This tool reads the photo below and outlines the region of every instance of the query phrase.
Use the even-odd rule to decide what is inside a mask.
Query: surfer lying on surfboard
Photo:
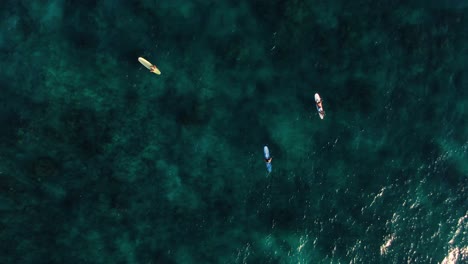
[[[267,146],[264,146],[264,158],[266,165],[267,170],[270,174],[272,170],[272,163],[271,165],[272,157],[270,155],[269,150]]]
[[[158,75],[162,74],[161,73],[159,69],[154,65],[145,59],[141,57],[139,57],[138,60],[140,63],[148,69],[151,70],[149,71]]]
[[[323,114],[324,112],[322,104],[322,100],[321,99],[317,102],[316,102],[318,109],[319,112]]]
[[[150,72],[160,75],[160,72],[158,68],[154,65],[153,64],[150,68]]]
[[[316,106],[317,110],[319,113],[320,118],[323,119],[324,115],[325,117],[325,112],[323,108],[322,101],[322,100],[317,92],[315,95]]]

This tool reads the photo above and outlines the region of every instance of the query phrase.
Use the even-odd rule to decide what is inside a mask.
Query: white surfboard
[[[269,159],[270,157],[269,148],[266,146],[264,146],[264,157],[265,159]]]
[[[322,113],[320,110],[318,106],[317,107],[317,103],[321,101],[321,99],[318,93],[315,93],[315,96],[316,108],[318,112],[320,118],[323,119],[324,119],[325,113],[326,112],[322,109]],[[323,109],[323,101],[322,103],[322,107]]]
[[[269,150],[267,146],[264,146],[264,157],[266,165],[267,170],[270,174],[272,170],[272,168],[271,159]]]
[[[142,57],[139,57],[138,60],[140,63],[148,69],[156,74],[160,75],[161,73],[159,69],[154,65],[147,60]]]

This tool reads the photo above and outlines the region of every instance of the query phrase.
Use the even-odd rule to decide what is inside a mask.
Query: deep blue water
[[[468,5],[463,1],[299,1],[212,1],[208,0],[136,1],[6,1],[0,2],[0,85],[1,91],[0,114],[0,263],[468,263],[468,69]],[[150,74],[136,59],[141,56],[156,64],[163,74]],[[320,93],[327,115],[320,121],[314,103],[314,93]],[[263,145],[270,146],[273,170],[268,176],[263,158]]]

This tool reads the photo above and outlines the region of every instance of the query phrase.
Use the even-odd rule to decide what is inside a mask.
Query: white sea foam
[[[457,238],[458,239],[460,235],[460,234],[464,234],[466,229],[468,229],[468,211],[464,216],[460,217],[457,223],[457,227],[454,234],[452,238],[449,242],[450,248],[448,253],[441,263],[444,264],[451,264],[462,263],[459,261],[462,261],[468,259],[468,246],[463,247],[459,247],[455,246]]]
[[[449,251],[447,256],[445,257],[441,263],[442,264],[453,264],[462,263],[458,261],[461,261],[468,258],[468,247],[458,248],[459,247],[454,247]]]
[[[450,245],[453,245],[455,240],[459,235],[462,231],[463,228],[468,229],[468,221],[464,221],[467,220],[468,220],[468,211],[464,216],[459,219],[457,224],[457,228],[454,235],[450,241],[449,242]]]
[[[374,198],[373,200],[369,206],[370,207],[372,207],[378,198],[382,197],[386,188],[387,187],[383,187],[380,191]]]
[[[395,238],[395,234],[390,234],[392,235],[387,236],[384,242],[385,243],[380,246],[380,254],[383,255],[387,253],[388,249],[391,245]]]

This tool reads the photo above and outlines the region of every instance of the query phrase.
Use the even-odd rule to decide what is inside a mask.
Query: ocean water
[[[352,1],[262,0],[214,1],[206,0],[136,1],[112,0],[96,1],[40,1],[8,0],[0,2],[0,87],[2,92],[0,107],[0,263],[468,263],[468,6],[465,1]],[[325,120],[319,120],[313,99],[316,92],[321,95],[326,113]],[[136,59],[141,56],[156,64],[163,74],[151,74]],[[263,158],[263,145],[269,145],[274,170],[268,175]]]

